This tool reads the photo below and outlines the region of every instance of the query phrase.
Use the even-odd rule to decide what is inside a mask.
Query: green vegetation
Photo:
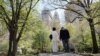
[[[6,0],[8,1],[0,0],[0,55],[2,54],[10,56],[10,55],[26,56],[37,55],[39,53],[43,53],[41,52],[46,53],[44,52],[49,53],[51,52],[51,44],[52,44],[49,38],[50,31],[49,27],[45,25],[40,16],[40,13],[39,15],[37,9],[32,7],[31,9],[30,6],[30,5],[35,6],[36,0],[25,0],[21,2],[26,3],[27,6],[20,8],[19,7],[21,6],[16,7],[16,5],[20,5],[21,1],[17,0],[19,1],[16,0],[16,4],[15,5],[14,1]],[[96,42],[98,46],[96,46],[98,50],[94,51],[95,52],[100,53],[100,10],[99,10],[100,8],[99,8],[95,10],[98,10],[98,12],[95,11],[96,14],[94,15],[91,13],[88,14],[93,16],[95,16],[92,19],[94,21],[92,27],[93,29],[90,29],[89,22],[91,25],[91,22],[87,19],[91,19],[92,18],[86,17],[88,18],[84,18],[84,14],[82,18],[84,20],[80,21],[78,18],[75,22],[71,23],[67,23],[66,21],[65,27],[69,30],[71,38],[70,41],[71,42],[74,44],[75,44],[75,48],[78,52],[79,53],[85,53],[83,52],[89,53],[93,53],[93,46],[94,42]],[[99,2],[92,4],[90,9],[93,8],[99,7]],[[93,33],[97,36],[92,37],[94,36],[91,35],[91,31],[94,29],[95,29]],[[62,46],[59,46],[60,50],[58,51],[62,51]],[[97,41],[92,41],[93,39],[91,37],[95,38]],[[61,27],[59,25],[55,25],[59,28]],[[10,40],[12,44],[11,45],[10,47]],[[9,55],[9,50],[10,50],[10,54]],[[13,52],[13,55],[11,53]],[[10,9],[13,8],[15,9]],[[89,12],[91,12],[90,10]],[[16,51],[14,52],[12,51]],[[30,2],[31,1],[33,2]],[[14,6],[11,6],[12,5]],[[12,39],[14,40],[11,40]],[[14,44],[15,43],[17,44]],[[11,51],[10,49],[11,48]]]

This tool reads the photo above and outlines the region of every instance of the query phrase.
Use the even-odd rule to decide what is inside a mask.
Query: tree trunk
[[[13,49],[12,56],[15,56],[17,51],[17,44],[15,40],[15,44],[13,41]]]
[[[17,45],[16,36],[17,32],[16,34],[16,29],[11,27],[9,30],[9,35],[10,33],[9,38],[9,46],[8,55],[6,56],[15,56],[17,51]]]
[[[12,39],[11,35],[12,35],[11,33],[9,39],[9,44],[8,55],[6,56],[11,56],[12,52],[12,42],[13,44]]]
[[[9,28],[9,44],[8,55],[6,56],[12,56],[13,46],[13,44],[14,32],[12,29],[13,28]]]
[[[96,37],[95,29],[93,19],[89,18],[91,19],[88,19],[89,24],[91,32],[93,45],[93,53],[98,53],[98,49],[99,51],[98,47]]]

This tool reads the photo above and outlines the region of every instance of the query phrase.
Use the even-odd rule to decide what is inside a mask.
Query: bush
[[[0,52],[7,52],[8,48],[8,44],[7,41],[4,40],[4,41],[0,43]]]

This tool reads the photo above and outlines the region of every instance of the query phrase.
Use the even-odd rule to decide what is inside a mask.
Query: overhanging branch
[[[68,10],[71,11],[79,15],[80,16],[85,17],[83,18],[87,18],[85,16],[77,11],[73,10],[75,9],[73,9],[69,8],[64,10]]]
[[[5,12],[5,8],[1,5],[0,6],[1,8],[6,17],[6,18],[9,22],[10,20],[9,15],[8,17],[6,10]]]
[[[37,1],[33,6],[32,8],[34,8],[40,0],[37,0]]]
[[[9,0],[11,9],[12,9],[12,17],[15,17],[14,16],[14,12],[15,14],[14,9],[14,2],[13,4],[14,0]],[[13,19],[15,18],[11,18]]]
[[[93,24],[95,25],[100,24],[100,22],[96,22],[96,23]]]
[[[22,0],[21,1],[21,3],[20,1],[18,5],[16,3],[16,6],[18,6],[18,10],[16,7],[17,20],[18,23],[18,21],[20,16],[20,12],[22,8],[22,4]]]

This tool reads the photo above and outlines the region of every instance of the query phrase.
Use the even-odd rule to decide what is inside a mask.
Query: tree
[[[94,21],[95,21],[95,25],[94,23],[96,30],[96,31],[98,38],[99,43],[98,44],[100,47],[100,20],[98,16]],[[100,5],[100,3],[95,3],[94,5],[95,7],[99,5]],[[100,11],[98,11],[99,16],[100,15]]]
[[[94,0],[88,0],[80,1],[82,0],[78,0],[76,1],[78,2],[74,3],[75,2],[71,3],[79,6],[83,8],[87,15],[88,16],[83,15],[82,12],[80,12],[77,10],[70,8],[68,9],[71,11],[76,13],[80,16],[81,16],[87,20],[89,24],[91,32],[93,45],[93,53],[98,53],[99,49],[98,48],[96,37],[95,28],[94,26],[95,22],[94,24],[94,19],[100,15],[96,13],[99,11],[100,7],[100,5],[94,8],[92,7],[93,1]]]
[[[99,24],[100,24],[100,22],[99,22],[94,23],[94,19],[98,17],[100,17],[100,14],[96,12],[100,11],[100,5],[98,5],[94,7],[93,8],[94,2],[93,1],[95,0],[65,0],[69,3],[66,5],[66,9],[64,5],[62,5],[61,1],[63,0],[60,0],[60,6],[59,4],[55,4],[53,5],[57,5],[55,9],[60,9],[68,10],[78,15],[78,17],[77,17],[73,20],[71,21],[75,21],[75,20],[80,17],[84,18],[88,21],[91,32],[92,39],[93,47],[93,53],[98,53],[99,51],[96,38],[95,25],[96,23]],[[72,8],[71,5],[72,6],[75,5],[77,7],[79,7],[77,8]],[[84,10],[85,14],[83,14],[83,12],[81,10]],[[99,4],[100,2],[100,1],[98,2]],[[77,9],[80,8],[82,9],[80,10],[81,9]],[[67,6],[68,4],[69,6]],[[58,1],[59,0],[57,0],[57,1]],[[58,5],[58,8],[57,7]],[[62,6],[63,6],[63,7],[62,8]]]
[[[1,18],[5,23],[9,32],[9,47],[7,56],[15,56],[16,55],[17,47],[19,41],[21,37],[24,30],[25,24],[26,26],[27,20],[30,18],[28,18],[31,11],[35,6],[39,0],[36,1],[34,0],[35,2],[35,4],[33,4],[33,0],[6,0],[2,2],[4,3],[2,4],[0,4],[0,8],[1,12],[0,10],[0,16]],[[24,15],[22,15],[23,11],[24,10],[25,10]]]

